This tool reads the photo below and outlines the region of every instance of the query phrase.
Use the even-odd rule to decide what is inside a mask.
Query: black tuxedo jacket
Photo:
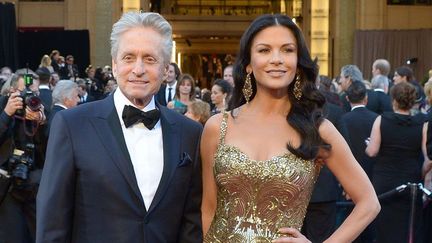
[[[340,194],[340,190],[338,186],[338,183],[335,177],[327,167],[328,166],[323,166],[317,179],[311,198],[310,202],[312,203],[325,202],[336,201]],[[340,124],[339,126],[340,119],[344,113],[343,109],[336,105],[327,102],[323,108],[323,112],[325,116],[339,131],[340,128]]]
[[[39,96],[41,100],[44,107],[44,111],[47,118],[48,118],[51,111],[52,103],[52,90],[48,89],[39,89]]]
[[[52,121],[57,112],[66,109],[61,106],[57,105],[53,105],[53,106],[49,115],[47,118],[47,121],[45,129],[45,134],[47,138],[49,134]]]
[[[202,242],[201,218],[200,207],[202,194],[201,177],[201,168],[199,154],[199,141],[202,130],[201,125],[177,113],[157,104],[161,112],[161,123],[163,138],[164,167],[161,180],[151,205],[147,211],[141,195],[114,104],[113,95],[102,100],[93,102],[58,112],[53,119],[47,152],[47,158],[37,199],[37,243],[45,242],[114,243],[144,242],[148,243],[163,242]]]
[[[165,92],[166,88],[166,84],[162,84],[160,87],[160,88],[157,94],[156,95],[156,99],[158,103],[164,106],[166,106],[167,105],[167,101]]]
[[[390,96],[380,91],[368,90],[367,95],[368,93],[368,102],[366,106],[369,110],[374,112],[378,114],[382,114],[383,112],[392,111],[393,111],[392,106],[391,100]]]
[[[384,112],[389,111],[393,111],[390,97],[384,93],[379,91],[369,90],[367,90],[368,102],[366,106],[369,110],[374,112],[378,114],[382,114]],[[349,102],[347,100],[347,96],[344,92],[341,96],[341,102],[343,103],[343,107],[346,113],[347,112],[351,111],[351,106]]]
[[[341,125],[343,128],[341,132],[348,144],[353,154],[356,159],[360,164],[370,178],[372,174],[373,159],[366,155],[365,151],[366,147],[365,139],[366,139],[370,136],[373,124],[378,114],[375,113],[363,107],[359,107],[343,115],[341,119]]]

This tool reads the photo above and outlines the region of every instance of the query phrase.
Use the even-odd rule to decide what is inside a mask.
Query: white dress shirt
[[[114,94],[114,102],[120,121],[121,126],[127,147],[132,163],[139,189],[145,204],[146,209],[148,210],[150,206],[159,185],[162,176],[164,160],[163,151],[162,128],[161,129],[160,119],[152,130],[150,130],[141,123],[136,124],[126,128],[122,117],[122,113],[125,105],[131,105],[135,107],[124,95],[120,89],[117,89]],[[142,110],[147,111],[155,109],[155,102],[153,97],[149,104]]]

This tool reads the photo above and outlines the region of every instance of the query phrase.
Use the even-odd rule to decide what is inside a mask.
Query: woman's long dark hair
[[[318,73],[318,65],[311,58],[303,36],[300,30],[297,26],[288,16],[277,14],[267,14],[259,17],[252,22],[241,38],[239,52],[234,66],[233,73],[235,85],[228,109],[232,110],[246,103],[242,90],[246,76],[246,67],[251,61],[251,44],[257,33],[268,27],[275,26],[284,26],[291,30],[295,37],[297,42],[298,58],[297,69],[301,79],[302,98],[298,100],[293,96],[294,80],[288,87],[289,99],[292,106],[287,117],[287,122],[300,134],[301,142],[299,148],[294,148],[290,142],[287,147],[290,152],[297,156],[307,160],[316,158],[320,147],[330,149],[329,145],[325,143],[319,134],[318,130],[319,126],[323,120],[322,109],[325,102],[325,98],[317,89],[315,83]],[[251,75],[252,86],[253,90],[251,101],[256,93],[256,84],[255,77]]]

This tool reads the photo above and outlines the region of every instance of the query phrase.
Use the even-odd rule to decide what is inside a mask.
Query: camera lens
[[[26,106],[27,106],[33,111],[38,111],[40,109],[41,105],[41,99],[39,97],[32,95],[26,97],[26,102],[25,100]]]

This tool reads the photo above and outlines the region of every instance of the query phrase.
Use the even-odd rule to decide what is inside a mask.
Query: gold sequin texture
[[[219,242],[228,243],[260,243],[269,242],[282,236],[277,230],[282,227],[291,227],[301,229],[315,181],[320,171],[320,164],[299,158],[288,152],[283,155],[274,157],[268,160],[262,161],[252,160],[236,147],[224,144],[225,133],[226,135],[228,113],[225,113],[221,125],[221,132],[219,144],[215,156],[214,168],[213,168],[217,186],[217,209],[209,230],[203,241],[207,243],[215,243]]]

